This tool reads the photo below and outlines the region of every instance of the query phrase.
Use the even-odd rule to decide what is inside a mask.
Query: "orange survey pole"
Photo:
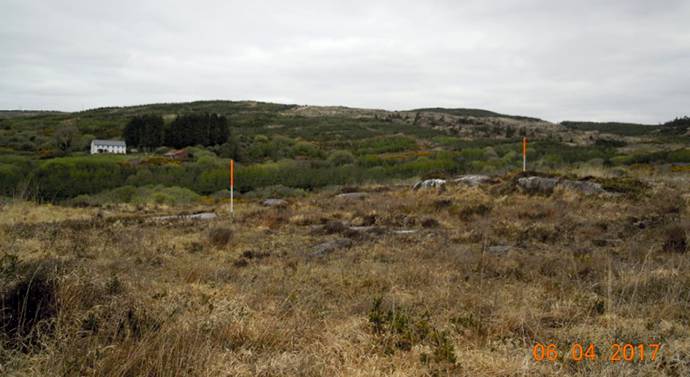
[[[525,137],[523,137],[522,154],[523,152],[523,172],[527,171],[526,170],[526,162],[527,144],[527,138]]]
[[[234,160],[232,159],[231,158],[229,167],[230,171],[230,187],[231,203],[230,210],[231,214],[234,213]]]

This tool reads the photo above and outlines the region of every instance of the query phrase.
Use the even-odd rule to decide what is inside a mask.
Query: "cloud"
[[[471,1],[354,1],[257,1],[64,1],[6,0],[0,18],[0,108],[28,108],[74,110],[103,106],[204,99],[253,99],[324,105],[341,105],[394,109],[407,109],[426,106],[477,107],[510,113],[538,116],[550,120],[577,119],[661,122],[686,113],[690,97],[690,29],[685,26],[690,7],[687,1],[667,1],[663,7],[650,1],[599,1],[561,2],[539,0]]]

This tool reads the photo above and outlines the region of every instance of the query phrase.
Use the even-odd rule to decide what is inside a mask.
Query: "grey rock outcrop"
[[[555,188],[559,182],[559,178],[550,178],[534,176],[529,177],[525,177],[519,178],[517,184],[520,188],[529,193],[535,193],[548,194],[552,193]]]
[[[271,198],[272,199],[267,199],[261,202],[262,206],[273,207],[286,207],[289,203],[285,200],[281,199],[277,199]]]
[[[426,180],[422,180],[415,183],[412,188],[414,190],[434,188],[440,189],[444,189],[446,184],[446,180],[440,179],[428,179]]]
[[[485,175],[464,175],[454,180],[455,183],[462,184],[469,186],[474,186],[472,187],[478,186],[484,184],[492,183],[493,179],[489,176]]]

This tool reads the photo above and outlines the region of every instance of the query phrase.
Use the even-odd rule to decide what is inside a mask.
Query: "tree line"
[[[229,126],[226,117],[215,114],[193,114],[179,116],[166,126],[162,116],[148,115],[135,116],[128,122],[123,131],[123,137],[128,146],[149,150],[163,146],[168,146],[179,148],[195,145],[209,146],[224,144],[230,136]]]
[[[670,134],[681,135],[687,133],[688,129],[690,129],[690,118],[687,116],[685,116],[680,118],[676,118],[672,121],[667,122],[663,124],[664,128],[662,131],[663,133]]]

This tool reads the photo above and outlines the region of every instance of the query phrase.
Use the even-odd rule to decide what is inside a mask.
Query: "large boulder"
[[[530,193],[551,194],[559,182],[559,178],[552,178],[533,176],[528,177],[523,177],[518,179],[517,183],[518,187],[524,190],[525,192]]]
[[[428,179],[426,180],[422,180],[417,182],[412,186],[413,190],[425,189],[434,188],[441,189],[441,190],[445,189],[446,181],[447,180],[439,179]]]
[[[473,187],[494,182],[490,176],[484,175],[464,175],[454,180],[455,183],[462,184]]]

